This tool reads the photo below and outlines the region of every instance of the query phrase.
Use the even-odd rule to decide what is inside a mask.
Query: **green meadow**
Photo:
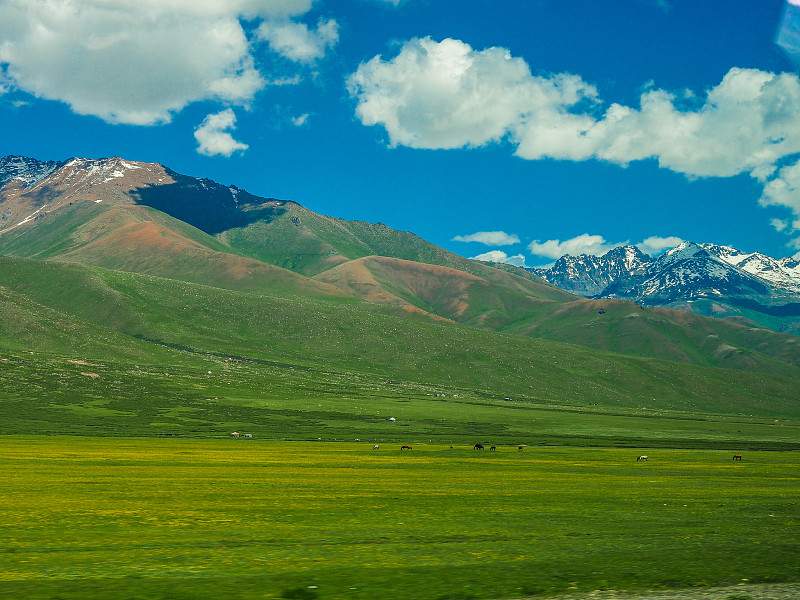
[[[800,405],[797,401],[798,368],[778,352],[729,348],[747,367],[734,371],[706,352],[692,362],[674,362],[640,354],[618,354],[560,342],[480,330],[354,299],[274,291],[238,291],[92,267],[1,258],[0,283],[0,597],[60,600],[106,598],[149,600],[225,598],[491,600],[615,590],[705,590],[712,586],[799,581]],[[497,452],[472,450],[477,441]],[[231,439],[234,430],[254,437]],[[703,334],[714,349],[717,337]]]
[[[376,452],[370,443],[281,442],[252,439],[209,440],[7,436],[0,439],[0,596],[32,599],[125,598],[137,599],[228,598],[382,599],[413,598],[419,600],[514,598],[596,590],[697,589],[742,583],[791,582],[800,580],[800,452],[750,451],[737,463],[728,450],[701,450],[537,447],[498,446],[497,452],[477,451],[466,445],[416,444],[411,451],[401,451],[398,444],[383,444]],[[638,452],[649,454],[648,462],[636,462]]]

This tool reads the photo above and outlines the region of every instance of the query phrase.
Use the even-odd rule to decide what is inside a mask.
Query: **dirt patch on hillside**
[[[636,592],[596,591],[588,593],[541,597],[536,600],[800,600],[800,583],[774,584],[740,585],[716,588],[698,588],[683,590]]]

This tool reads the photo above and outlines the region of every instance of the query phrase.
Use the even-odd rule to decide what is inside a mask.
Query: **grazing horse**
[[[518,451],[521,451],[519,452],[523,451],[523,446],[521,445],[519,446],[518,447]]]
[[[474,446],[474,449],[477,450],[484,450],[484,446],[480,443],[476,443]]]
[[[734,455],[732,460],[736,460],[741,461],[742,459],[742,455],[738,454],[736,455]]]
[[[490,449],[490,451],[496,451],[496,447],[495,446],[491,446]]]
[[[642,461],[646,461],[648,460],[648,456],[646,455],[642,455],[637,458],[637,462]]]
[[[376,445],[373,446],[373,450],[379,450],[380,446],[376,444]]]
[[[408,445],[402,445],[401,447],[401,451],[406,450],[412,450],[412,447]]]

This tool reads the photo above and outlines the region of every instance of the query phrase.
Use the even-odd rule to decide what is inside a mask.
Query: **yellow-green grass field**
[[[212,440],[52,437],[0,437],[0,597],[33,599],[118,598],[122,599],[257,598],[453,600],[515,598],[573,591],[691,588],[742,583],[800,582],[800,452],[747,452],[735,463],[731,452],[712,450],[537,448],[498,447],[497,452],[477,451],[465,446],[417,445],[409,452],[392,443],[374,451],[371,443],[276,442],[245,439]],[[648,462],[636,462],[636,454],[648,454]]]

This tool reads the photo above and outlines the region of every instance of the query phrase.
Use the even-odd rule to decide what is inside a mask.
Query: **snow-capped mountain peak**
[[[632,246],[615,248],[601,257],[572,257],[568,255],[560,258],[550,269],[537,273],[555,285],[576,294],[592,297],[611,297],[624,298],[650,304],[665,304],[701,298],[758,298],[758,302],[768,304],[784,301],[800,301],[800,279],[800,262],[786,258],[778,260],[759,253],[744,253],[733,247],[704,243],[684,242],[654,259]]]

